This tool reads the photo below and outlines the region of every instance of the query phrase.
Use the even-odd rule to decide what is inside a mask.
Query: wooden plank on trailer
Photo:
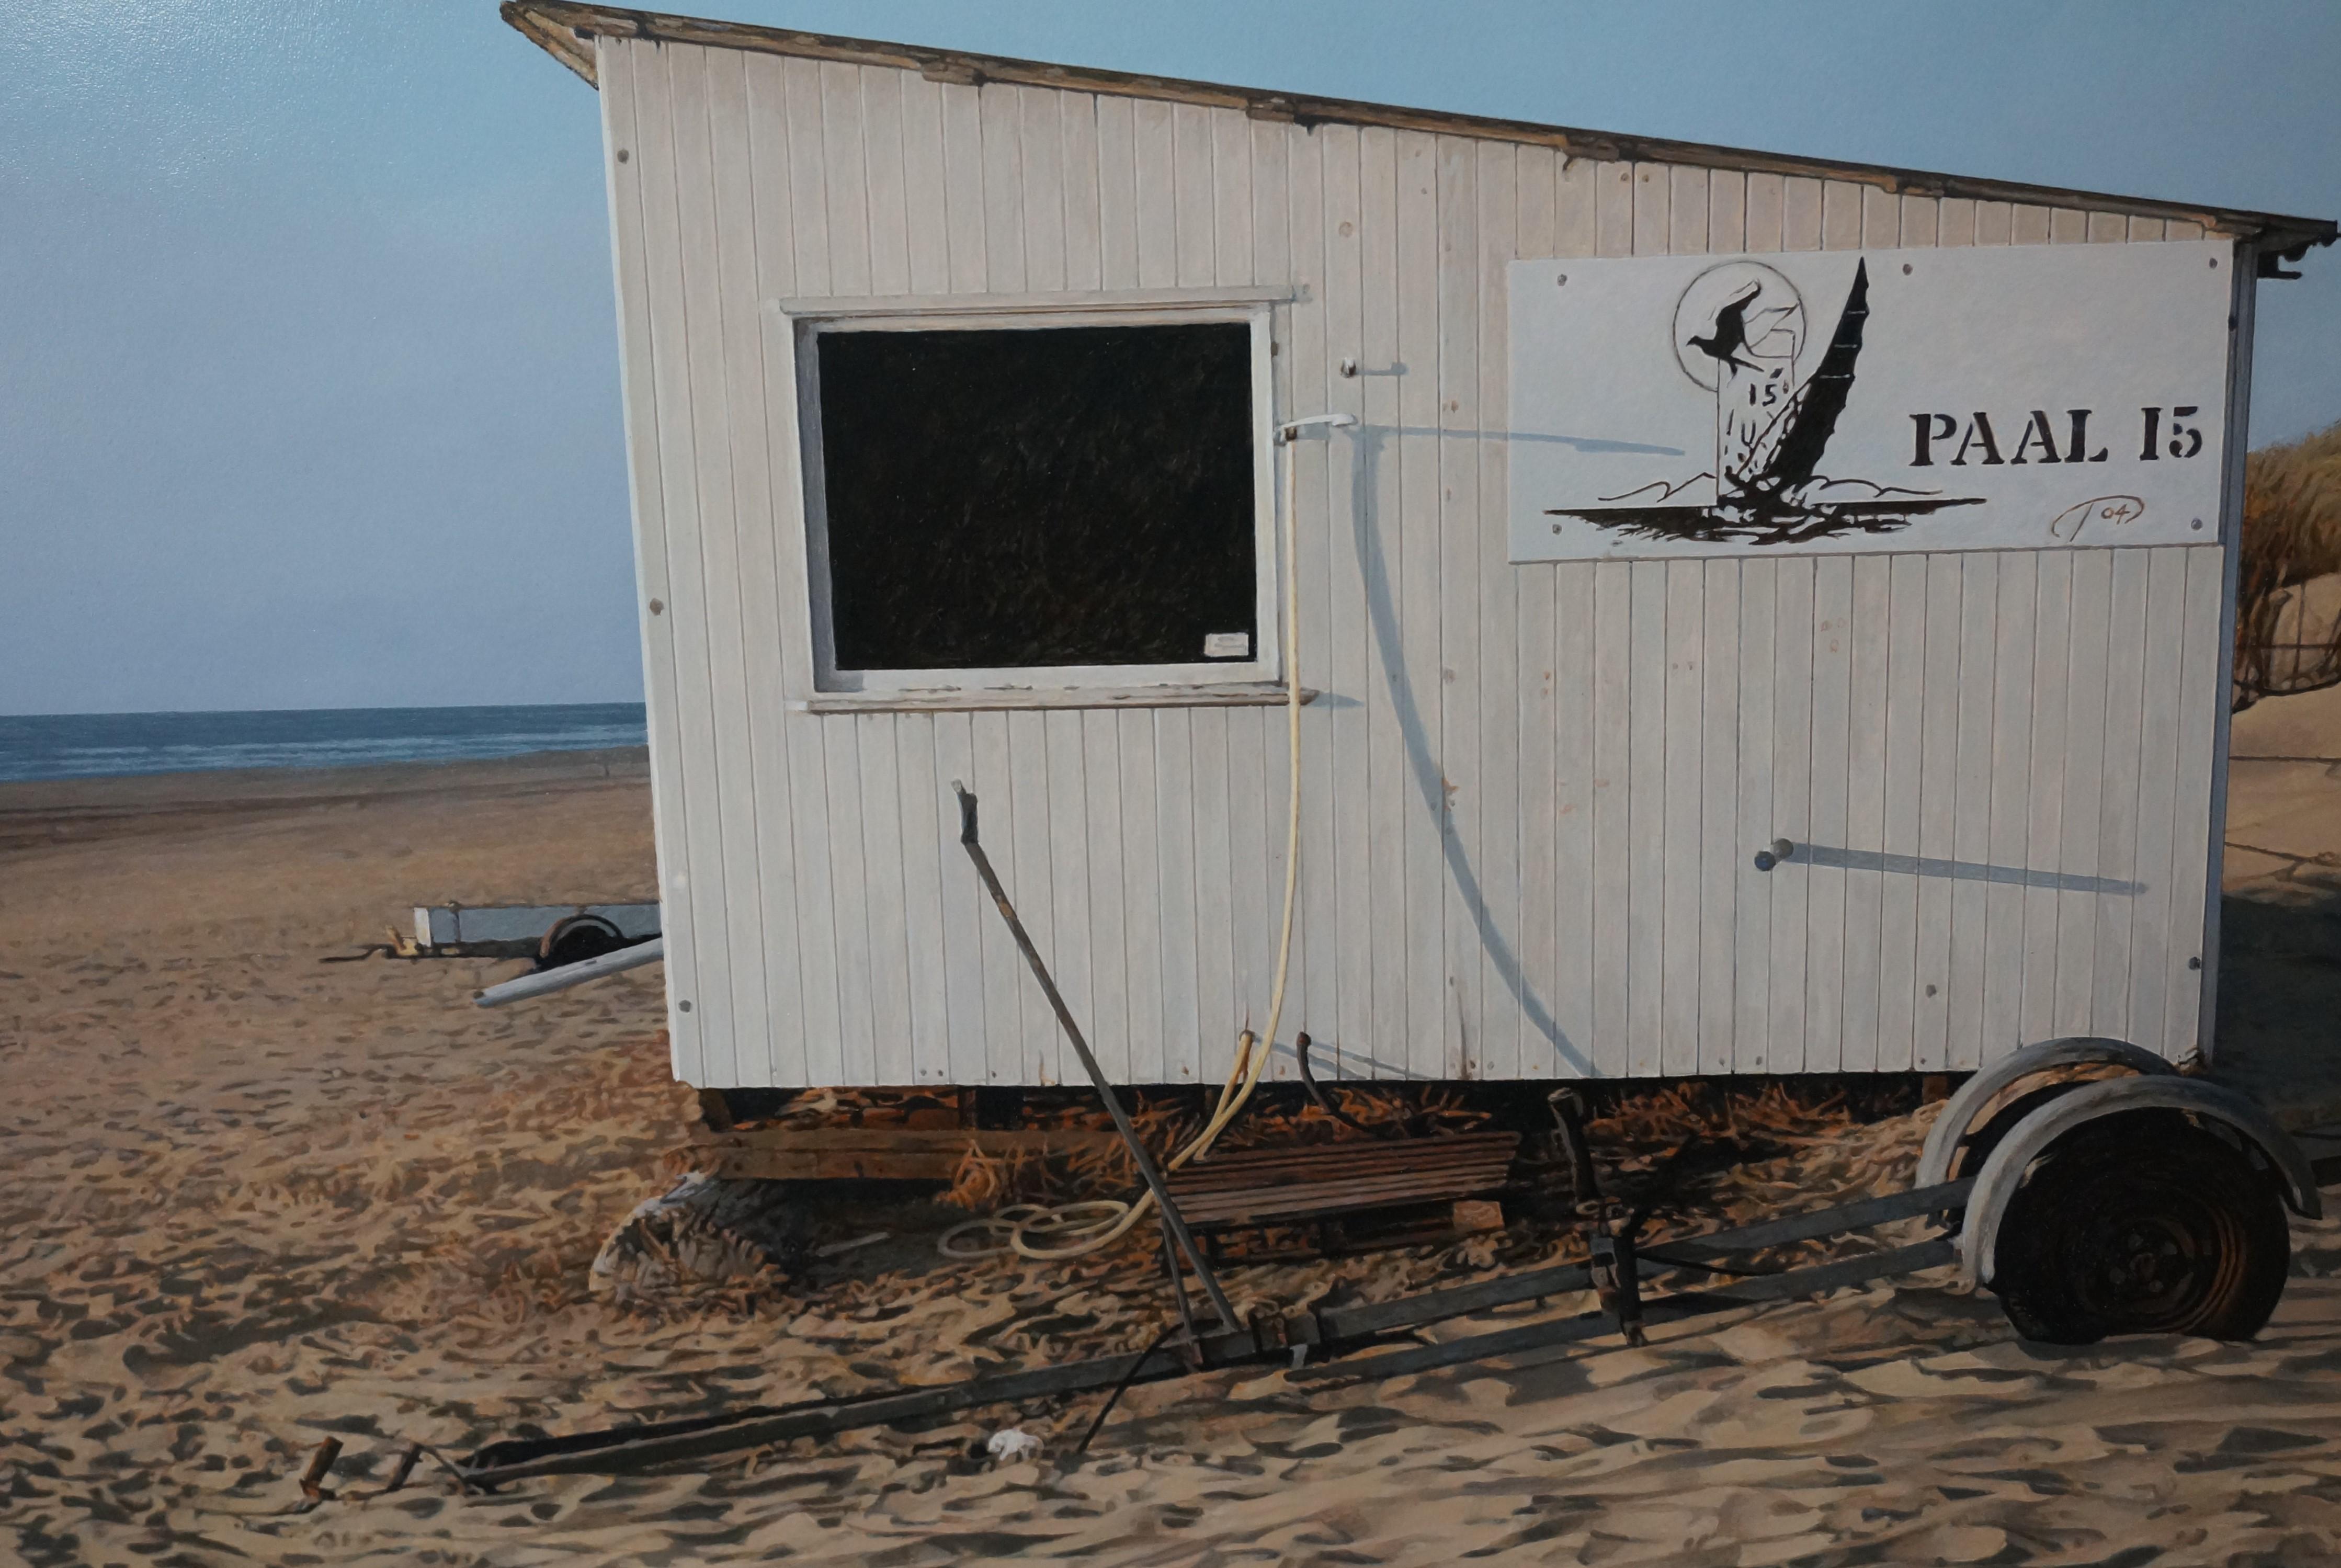
[[[1118,725],[1122,715],[1110,711],[1094,710],[1063,714],[1079,722],[1089,934],[1087,940],[1091,1002],[1085,1027],[1111,1082],[1136,1082],[1127,967],[1127,934],[1130,884],[1124,862],[1121,816],[1124,797],[1121,778]]]
[[[1372,878],[1369,713],[1379,706],[1373,689],[1374,601],[1370,597],[1368,538],[1378,524],[1365,463],[1380,445],[1378,435],[1362,427],[1327,450],[1328,611],[1320,655],[1329,670],[1328,689],[1351,699],[1322,715],[1332,758],[1328,776],[1333,857],[1329,869],[1335,903],[1332,928],[1338,974],[1330,1060],[1337,1075],[1352,1077],[1351,1056],[1373,1054],[1377,893]],[[1355,127],[1327,125],[1306,136],[1318,152],[1324,362],[1364,364],[1360,141]],[[1327,407],[1369,420],[1364,377],[1334,375],[1327,380]],[[1296,185],[1296,225],[1302,216]]]
[[[1779,836],[1772,804],[1775,634],[1778,558],[1750,558],[1740,564],[1738,592],[1736,842],[1732,861],[1734,953],[1732,1071],[1763,1073],[1769,1063],[1772,904],[1782,874],[1756,868],[1753,854]]]
[[[871,292],[882,295],[911,293],[910,230],[904,147],[907,131],[903,100],[905,81],[929,86],[922,79],[892,68],[857,67],[867,195]]]
[[[1811,628],[1811,686],[1807,832],[1812,842],[1840,848],[1848,844],[1853,559],[1836,554],[1815,560],[1813,618]],[[1815,863],[1806,866],[1807,937],[1804,1065],[1808,1072],[1837,1072],[1842,1061],[1847,924],[1846,869]]]
[[[2206,950],[2209,869],[2214,831],[2225,825],[2213,821],[2215,730],[2228,697],[2227,653],[2216,634],[2206,634],[2201,628],[2218,625],[2226,565],[2222,545],[2185,548],[2186,574],[2181,621],[2194,630],[2186,641],[2177,706],[2177,765],[2175,771],[2168,958],[2164,1007],[2164,1031],[2158,1042],[2139,1042],[2175,1059],[2212,1044],[2198,1037],[2203,965],[2216,957]]]
[[[1254,129],[1256,276],[1291,279],[1300,295],[1282,315],[1284,405],[1298,414],[1336,411],[1328,345],[1323,139],[1297,126],[1262,121]],[[1302,1029],[1329,1041],[1329,1054],[1338,1061],[1340,954],[1336,797],[1340,786],[1335,755],[1335,725],[1330,710],[1304,715],[1301,773],[1304,804],[1297,893],[1296,1001],[1288,1010],[1288,1033]],[[1329,506],[1334,466],[1350,459],[1356,435],[1330,433],[1290,454],[1299,462],[1296,535],[1300,572],[1301,641],[1300,668],[1303,682],[1331,690],[1336,620],[1355,618],[1356,601],[1337,595],[1335,562],[1346,552],[1334,532],[1340,517]],[[1280,834],[1285,824],[1272,809],[1270,831]],[[1276,715],[1269,727],[1280,736],[1283,720]]]
[[[872,1022],[872,1083],[905,1084],[916,1082],[910,975],[911,963],[904,868],[904,815],[896,740],[898,724],[923,727],[928,716],[872,714],[831,721],[851,726],[856,744],[863,834],[864,894],[870,939],[870,1004]]]
[[[2088,214],[2078,209],[2057,207],[2049,210],[2049,239],[2051,244],[2073,244],[2087,243]]]
[[[2027,865],[2029,872],[2055,874],[2060,867],[2065,787],[2066,722],[2070,679],[2073,569],[2078,552],[2044,552],[2037,558],[2035,602]],[[2018,1035],[2027,1044],[2051,1038],[2057,1033],[2056,998],[2059,896],[2053,883],[2027,883],[2024,890],[2024,965]]]
[[[1400,559],[1400,613],[1395,624],[1404,664],[1397,706],[1412,778],[1401,828],[1405,864],[1406,1066],[1419,1075],[1451,1076],[1448,1059],[1458,1031],[1446,974],[1443,917],[1447,877],[1441,744],[1444,688],[1439,666],[1441,553],[1439,528],[1439,243],[1435,138],[1402,130],[1396,136],[1396,293],[1398,336],[1400,437],[1400,508],[1394,518]]]
[[[2159,242],[2165,239],[2167,228],[2166,219],[2132,215],[2127,220],[2127,238],[2128,243]]]
[[[710,55],[709,99],[727,415],[726,438],[732,454],[745,708],[742,729],[748,754],[747,831],[753,848],[758,922],[756,950],[744,962],[761,971],[760,1024],[742,1034],[742,1051],[753,1042],[761,1083],[794,1083],[803,1073],[802,1018],[794,1003],[801,989],[797,883],[789,833],[792,803],[786,736],[788,685],[783,663],[783,614],[778,593],[776,514],[768,437],[754,201],[756,127],[749,90],[748,55]]]
[[[2166,1009],[2175,922],[2171,896],[2183,685],[2186,646],[2202,632],[2186,620],[2187,550],[2182,547],[2149,551],[2140,681],[2142,695],[2138,782],[2132,879],[2141,885],[2132,903],[2126,1038],[2159,1052],[2168,1031]]]
[[[2094,550],[2076,553],[2072,594],[2071,655],[2064,726],[2066,761],[2063,818],[2057,867],[2069,879],[2098,876],[2108,690],[2114,551]],[[2057,1022],[2058,1034],[2089,1034],[2094,996],[2095,930],[2098,893],[2065,884],[2058,889]]]
[[[825,195],[828,202],[828,232],[832,287],[838,295],[864,295],[872,291],[872,247],[861,110],[860,69],[852,65],[824,61],[818,65]]]
[[[1122,976],[1130,1082],[1159,1084],[1173,1078],[1163,1028],[1163,899],[1153,715],[1141,710],[1093,715],[1111,720],[1106,728],[1120,792],[1114,826],[1120,836]]]
[[[1639,163],[1632,165],[1633,237],[1632,255],[1655,255],[1669,254],[1669,232],[1671,201],[1671,166],[1663,164]]]
[[[1565,156],[1558,160],[1556,167],[1554,254],[1560,257],[1590,256],[1598,254],[1598,215],[1606,165],[1593,160]]]
[[[1733,1066],[1736,871],[1741,858],[1738,836],[1739,629],[1742,562],[1731,557],[1702,563],[1701,714],[1698,881],[1698,1027],[1692,1071],[1704,1074],[1729,1074]]]
[[[1548,1015],[1522,964],[1519,704],[1523,673],[1518,649],[1522,579],[1508,559],[1506,442],[1489,434],[1509,428],[1507,301],[1509,266],[1518,251],[1518,166],[1513,144],[1478,142],[1478,389],[1472,425],[1480,434],[1469,444],[1478,466],[1478,495],[1483,521],[1470,530],[1477,562],[1479,657],[1479,823],[1476,865],[1479,889],[1481,1004],[1477,1074],[1516,1078],[1523,1074],[1523,1028]]]
[[[945,175],[943,208],[949,252],[951,293],[981,292],[987,287],[991,271],[987,240],[988,202],[985,191],[986,160],[983,156],[981,89],[972,85],[948,84],[938,86]]]
[[[1097,99],[1089,94],[1058,93],[1062,154],[1063,208],[1067,288],[1076,290],[1096,290],[1105,287],[1102,255],[1103,235]]]
[[[1667,247],[1670,254],[1691,254],[1711,250],[1709,240],[1709,171],[1700,166],[1673,165],[1669,171],[1669,205]]]
[[[1885,832],[1886,758],[1892,556],[1865,555],[1854,559],[1847,654],[1848,666],[1847,775],[1844,844],[1858,854],[1881,851]],[[1878,1068],[1882,911],[1885,873],[1874,868],[1848,868],[1844,872],[1842,1040],[1840,1065],[1845,1072],[1869,1072]]]
[[[1943,216],[1940,205],[1936,197],[1907,195],[1899,198],[1899,225],[1898,245],[1907,248],[1932,247],[1943,243],[1940,237]],[[1956,239],[1948,243],[1963,243]]]
[[[1216,190],[1213,177],[1211,110],[1200,105],[1176,104],[1171,105],[1171,120],[1177,265],[1176,283],[1181,286],[1208,286],[1215,282],[1217,259],[1215,227]]]
[[[1558,234],[1560,155],[1549,146],[1521,145],[1512,148],[1514,173],[1515,255],[1519,259],[1539,259],[1559,256]]]
[[[2049,244],[2051,230],[2049,209],[2037,205],[2015,204],[2010,206],[2010,235],[2008,243],[2016,245]]]
[[[1086,714],[1075,709],[1040,714],[1041,747],[1021,754],[1023,766],[1046,770],[1046,833],[1048,868],[1045,890],[1036,887],[1027,896],[1038,902],[1045,897],[1053,913],[1051,946],[1043,950],[1064,1001],[1094,1043],[1097,1011],[1091,950],[1097,932],[1091,894],[1089,826],[1082,725]],[[1086,1074],[1068,1045],[1058,1054],[1061,1081],[1080,1084]]]
[[[1926,558],[1927,584],[1918,854],[1928,860],[1948,860],[1954,855],[1958,795],[1959,664],[1963,645],[1963,562],[1958,554],[1932,554]],[[1918,875],[1918,990],[1914,1000],[1914,1068],[1939,1072],[1948,1065],[1951,905],[1955,883],[1940,874]]]
[[[1196,753],[1193,733],[1194,710],[1165,709],[1153,713],[1153,753],[1156,780],[1157,869],[1161,899],[1161,1034],[1168,1082],[1197,1082],[1203,1070],[1203,1015],[1200,989],[1200,945],[1197,900],[1199,875],[1194,806]]]
[[[1358,498],[1372,684],[1368,704],[1373,982],[1370,1039],[1375,1058],[1401,1065],[1409,1064],[1406,823],[1419,803],[1408,724],[1414,722],[1400,629],[1404,559],[1400,377],[1394,369],[1401,362],[1397,257],[1399,237],[1397,133],[1371,126],[1358,134],[1360,176],[1360,307],[1362,398],[1369,483]]]
[[[1036,293],[1067,288],[1067,225],[1063,147],[1060,100],[1067,95],[1055,89],[1026,86],[1016,89],[1020,110],[1018,132],[1025,264],[1024,288]]]
[[[1946,248],[1972,246],[1977,240],[1977,202],[1970,198],[1945,197],[1937,204],[1937,244]]]
[[[1659,744],[1661,784],[1659,874],[1653,886],[1659,920],[1658,1072],[1671,1074],[1697,1072],[1700,1035],[1702,904],[1704,693],[1705,563],[1680,559],[1663,564],[1663,669]]]
[[[1978,245],[2005,245],[2012,243],[2013,205],[2005,202],[1977,200],[1975,205],[1974,243]]]
[[[1596,178],[1596,255],[1607,257],[1621,257],[1634,254],[1635,233],[1634,165],[1621,161],[1599,165]]]
[[[987,81],[977,87],[980,117],[987,292],[1020,294],[1031,286],[1027,263],[1022,169],[1022,90],[1012,85]]]
[[[802,294],[827,295],[839,292],[832,271],[827,167],[822,108],[822,85],[818,63],[809,59],[792,57],[782,62],[782,104],[786,113],[789,165],[787,214],[793,244],[793,287]]]
[[[1253,228],[1250,121],[1236,109],[1214,109],[1208,112],[1211,163],[1210,181],[1214,279],[1221,286],[1246,284],[1253,281]]]
[[[1119,1147],[1119,1135],[1111,1130],[1074,1129],[1012,1130],[886,1127],[759,1128],[717,1135],[672,1150],[669,1160],[721,1179],[951,1181],[970,1150],[995,1158],[1072,1154],[1098,1158]]]
[[[1784,558],[1776,564],[1773,649],[1772,836],[1801,844],[1810,842],[1811,760],[1816,559],[1809,555]],[[1792,859],[1769,874],[1773,884],[1769,926],[1768,1043],[1765,1070],[1775,1074],[1804,1071],[1808,1037],[1807,987],[1812,866]]]
[[[2124,214],[2093,211],[2087,215],[2086,233],[2089,243],[2105,244],[2126,244],[2130,237],[2130,220]]]
[[[1888,855],[1918,855],[1920,852],[1920,815],[1925,785],[1923,742],[1926,714],[1927,559],[1907,552],[1889,557],[1884,790],[1880,849]],[[1880,878],[1878,1027],[1878,1069],[1908,1072],[1914,1064],[1919,974],[1918,876],[1895,872]]]
[[[2103,752],[2100,778],[2097,875],[2117,884],[2135,881],[2146,690],[2142,680],[2151,636],[2146,620],[2152,552],[2141,549],[2113,550]],[[2130,962],[2136,896],[2108,889],[2097,897],[2090,1014],[2093,1030],[2114,1037],[2129,1039]]]
[[[1060,808],[1046,723],[1051,714],[1030,710],[1008,714],[1006,761],[1011,768],[1008,813],[1013,825],[1011,870],[1001,873],[1010,896],[1028,929],[1031,942],[1065,987],[1055,881],[1055,816]],[[1023,1024],[1016,1068],[1027,1084],[1053,1084],[1084,1075],[1062,1039],[1052,1013],[1036,983],[1025,970],[1018,981]]]
[[[1995,866],[2023,869],[2030,864],[2030,783],[2040,552],[2009,552],[2000,559],[1992,708],[1993,736],[1987,860]],[[1981,1034],[1983,1060],[1993,1061],[2023,1044],[2021,1014],[2026,887],[2020,884],[1997,880],[1986,888],[1984,924],[1984,993]]]
[[[1025,1083],[1032,1064],[1026,1041],[1034,1029],[1054,1033],[1054,1021],[1037,994],[1030,1029],[1024,1000],[1028,971],[1010,932],[992,908],[985,907],[978,924],[984,988],[986,1077],[989,1082]],[[969,714],[974,777],[968,784],[981,803],[979,832],[988,856],[1005,876],[1018,866],[1015,749],[1011,738],[1009,713],[991,711]],[[1011,888],[1009,896],[1021,911],[1028,901]]]
[[[1627,1066],[1631,1076],[1654,1076],[1660,1069],[1665,973],[1665,926],[1667,622],[1669,562],[1646,560],[1629,563],[1629,615],[1626,770],[1626,830],[1624,900],[1611,907],[1623,910],[1627,935],[1626,987]]]
[[[1707,249],[1712,254],[1734,254],[1747,249],[1747,176],[1739,171],[1712,170],[1708,185]]]
[[[1753,172],[1747,175],[1746,251],[1768,255],[1783,249],[1786,186],[1785,177],[1778,174]]]
[[[1595,757],[1596,580],[1606,568],[1582,561],[1556,564],[1553,584],[1553,690],[1554,868],[1549,892],[1553,905],[1552,993],[1559,1070],[1572,1075],[1593,1075],[1599,1064],[1594,1003],[1595,902],[1596,891],[1594,845]]]
[[[1131,106],[1133,142],[1138,279],[1140,287],[1167,287],[1180,282],[1176,138],[1171,104],[1151,99],[1136,101]]]
[[[943,106],[941,85],[904,73],[900,83],[902,125],[902,185],[910,287],[913,294],[943,294],[952,291],[948,212],[950,202],[942,135]]]
[[[1108,95],[1094,97],[1101,286],[1106,289],[1128,289],[1139,286],[1138,225],[1138,159],[1133,99]]]
[[[944,1083],[974,1086],[991,1081],[986,1041],[986,978],[982,924],[998,922],[989,898],[960,844],[960,816],[952,783],[977,789],[972,716],[960,712],[932,715],[932,774],[924,782],[931,787],[938,861],[937,890],[942,931],[945,1050],[941,1061]]]
[[[1189,778],[1192,815],[1197,981],[1201,1046],[1206,1077],[1218,1072],[1215,1063],[1229,1050],[1233,1033],[1246,1022],[1245,1000],[1235,993],[1235,895],[1230,855],[1231,819],[1229,776],[1229,713],[1222,709],[1197,710],[1191,715],[1192,767]]]
[[[1280,709],[1245,707],[1224,709],[1228,832],[1226,852],[1230,917],[1226,927],[1230,956],[1230,993],[1236,1008],[1230,1032],[1247,1019],[1256,1031],[1266,1030],[1280,936],[1282,879],[1286,838],[1282,780],[1287,752],[1287,714]],[[1289,1015],[1279,1024],[1287,1038],[1294,1026]],[[1272,775],[1266,754],[1272,748],[1276,758]],[[1268,1076],[1279,1076],[1278,1064],[1270,1063]]]
[[[1439,1076],[1478,1076],[1470,1064],[1485,1035],[1482,988],[1486,873],[1479,850],[1487,815],[1480,744],[1482,689],[1480,535],[1483,532],[1475,433],[1479,425],[1479,220],[1478,142],[1443,135],[1434,140],[1436,237],[1436,397],[1430,422],[1439,434],[1425,453],[1435,465],[1431,507],[1419,515],[1436,522],[1438,556],[1437,677],[1441,694],[1438,751],[1445,807],[1442,852],[1449,866],[1441,885],[1444,971],[1457,1016]]]
[[[1619,1077],[1630,1074],[1629,1006],[1630,940],[1628,921],[1632,879],[1631,675],[1634,622],[1633,563],[1619,561],[1594,563],[1592,733],[1592,831],[1591,857],[1593,1049],[1600,1076]]]
[[[1791,175],[1783,182],[1782,249],[1790,253],[1820,249],[1823,232],[1823,183],[1818,179]]]
[[[1952,857],[1968,866],[1989,863],[1992,786],[1995,769],[1994,701],[1998,636],[2000,553],[1972,552],[1962,561],[1961,642],[1956,725],[1957,783],[1952,827]],[[1964,874],[1950,884],[1951,940],[1946,1014],[1947,1061],[1953,1070],[1967,1071],[1982,1065],[1986,1047],[1983,1032],[1987,954],[1987,884]]]
[[[1558,815],[1560,804],[1556,771],[1555,611],[1558,568],[1551,565],[1509,565],[1503,540],[1491,539],[1496,565],[1513,578],[1512,648],[1507,656],[1499,644],[1490,644],[1489,664],[1509,656],[1513,679],[1515,773],[1511,802],[1520,847],[1515,878],[1515,964],[1521,994],[1516,1074],[1526,1079],[1550,1076],[1566,1062],[1555,938]],[[1559,155],[1549,147],[1512,148],[1512,255],[1526,260],[1555,256]],[[1509,337],[1500,327],[1483,329],[1485,407],[1506,412],[1489,418],[1490,428],[1509,428],[1509,388],[1504,369]],[[1494,487],[1487,494],[1499,499],[1508,490],[1507,444],[1491,446]],[[1500,308],[1509,313],[1509,270],[1499,266]]]
[[[652,289],[643,173],[648,151],[641,133],[636,93],[651,99],[653,114],[663,110],[663,95],[643,85],[643,75],[658,55],[648,46],[605,39],[600,45],[605,86],[601,97],[607,143],[633,155],[607,168],[614,266],[621,304],[621,360],[641,594],[664,602],[672,597],[663,504],[667,482],[660,435]],[[682,798],[682,739],[675,668],[674,622],[655,615],[643,621],[645,697],[650,762],[658,828],[662,891],[675,904],[666,919],[668,1009],[694,985],[695,943],[689,904],[671,869],[688,864],[677,809]],[[702,1075],[696,1029],[671,1030],[671,1061],[676,1076],[688,1083]]]
[[[864,789],[861,773],[855,718],[848,717],[824,725],[822,759],[830,804],[830,834],[828,842],[840,1003],[839,1047],[845,1083],[874,1083],[877,1018],[872,1004],[875,978],[871,926],[874,901],[865,856]]]

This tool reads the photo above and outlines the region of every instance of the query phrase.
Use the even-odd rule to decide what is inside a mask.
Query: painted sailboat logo
[[[1547,515],[1576,519],[1631,534],[1695,541],[1794,544],[1850,533],[1888,533],[1918,517],[1950,507],[1981,504],[1980,497],[1956,497],[1824,474],[1821,464],[1852,390],[1869,312],[1867,260],[1860,261],[1826,348],[1809,375],[1798,379],[1808,326],[1803,297],[1780,272],[1752,260],[1723,263],[1695,278],[1678,301],[1673,326],[1675,355],[1686,376],[1716,395],[1716,444],[1713,468],[1681,481],[1654,483],[1582,509],[1548,509]],[[1712,482],[1712,504],[1676,499]]]

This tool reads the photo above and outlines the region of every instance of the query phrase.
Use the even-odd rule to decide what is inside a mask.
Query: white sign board
[[[1582,558],[2202,544],[2218,538],[2234,249],[2223,241],[1516,262],[1510,265],[1510,559],[1519,562]]]

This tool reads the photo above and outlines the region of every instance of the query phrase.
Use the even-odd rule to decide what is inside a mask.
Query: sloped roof
[[[589,83],[595,84],[593,37],[642,38],[917,71],[931,79],[956,83],[1000,82],[1233,108],[1256,118],[1307,124],[1333,123],[1449,134],[1552,146],[1573,157],[1656,162],[1848,181],[1903,194],[2087,209],[2198,223],[2207,231],[2256,242],[2263,250],[2296,260],[2311,245],[2330,245],[2337,233],[2332,221],[1838,161],[1787,155],[1491,117],[1391,106],[689,17],[563,0],[502,0],[503,19]]]

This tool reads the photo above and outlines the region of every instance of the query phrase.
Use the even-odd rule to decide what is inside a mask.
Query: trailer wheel
[[[2289,1265],[2289,1225],[2276,1183],[2240,1151],[2180,1115],[2144,1112],[2092,1122],[2053,1144],[2010,1200],[1999,1234],[1993,1286],[2010,1322],[2026,1339],[2061,1344],[2090,1344],[2112,1333],[2191,1333],[2221,1340],[2248,1339],[2266,1323],[2282,1293]]]
[[[575,914],[558,920],[541,938],[537,964],[539,970],[548,970],[601,956],[627,944],[624,938],[613,923],[597,915]]]

